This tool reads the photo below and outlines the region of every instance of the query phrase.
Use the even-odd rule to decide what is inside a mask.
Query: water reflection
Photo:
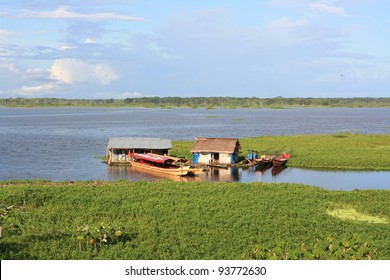
[[[259,170],[255,168],[248,169],[240,173],[240,182],[266,182],[289,183],[296,183],[322,187],[327,189],[342,190],[365,189],[390,189],[390,173],[386,171],[348,171],[326,170],[317,170],[297,168],[284,166],[284,167],[276,169],[272,168],[264,170]]]
[[[211,167],[201,173],[198,177],[200,178],[204,181],[211,181],[230,182],[240,181],[239,169],[235,167],[229,168],[217,168]]]
[[[180,181],[184,182],[191,181],[201,181],[201,178],[197,176],[177,176],[169,174],[157,174],[152,171],[145,170],[141,169],[135,169],[130,166],[108,166],[108,176],[109,180],[117,180],[124,179],[132,181],[141,181],[139,180],[153,181],[165,179],[173,181]]]
[[[273,166],[254,166],[250,167],[244,168],[233,167],[224,169],[218,168],[210,168],[206,171],[205,171],[199,176],[202,180],[206,181],[210,181],[235,182],[252,182],[261,181],[262,176],[266,176],[269,174],[274,177],[282,172],[287,169],[287,166],[271,167]]]
[[[287,168],[287,166],[280,166],[276,167],[273,167],[271,171],[272,176],[276,176],[277,175]]]
[[[258,176],[260,176],[264,175],[267,171],[271,170],[271,172],[272,176],[276,176],[288,167],[286,165],[282,165],[282,166],[275,167],[269,166],[256,166],[252,167],[247,170],[249,172],[251,172]]]
[[[128,166],[112,166],[108,168],[108,174],[109,180],[127,179],[133,181],[141,180],[154,181],[164,179],[175,181],[194,181],[217,182],[265,182],[288,183],[296,183],[322,187],[327,189],[342,190],[365,189],[390,189],[389,172],[384,171],[380,172],[368,171],[340,171],[318,170],[313,170],[289,167],[285,166],[271,168],[256,166],[244,169],[235,167],[229,168],[217,168],[211,167],[205,170],[198,176],[186,176],[182,177],[169,175],[162,175],[151,172],[137,170]]]

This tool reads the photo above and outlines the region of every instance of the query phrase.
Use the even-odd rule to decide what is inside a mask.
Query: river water
[[[264,135],[331,134],[342,132],[350,132],[366,134],[390,134],[390,108],[315,108],[293,109],[188,109],[102,108],[67,108],[0,108],[0,180],[19,179],[46,179],[55,181],[70,180],[114,180],[121,179],[138,180],[142,179],[151,180],[158,179],[152,174],[141,174],[129,168],[112,168],[102,163],[98,156],[104,156],[109,137],[154,137],[169,138],[173,140],[192,140],[196,137],[235,137],[240,138]],[[233,181],[250,182],[254,181],[303,183],[333,189],[390,189],[390,172],[350,172],[318,171],[293,168],[288,168],[281,171],[244,169],[211,170],[192,180],[215,181]]]

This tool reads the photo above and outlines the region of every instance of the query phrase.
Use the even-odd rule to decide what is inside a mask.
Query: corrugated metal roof
[[[172,148],[172,144],[170,139],[158,138],[133,138],[121,137],[118,137],[114,138],[110,138],[108,144],[108,148],[129,149],[170,149]]]
[[[228,153],[232,153],[236,150],[236,146],[239,146],[239,139],[235,138],[197,138],[195,143],[191,150],[192,154],[194,152],[209,152]]]

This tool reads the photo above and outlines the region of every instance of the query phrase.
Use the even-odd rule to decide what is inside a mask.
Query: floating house
[[[168,155],[171,148],[172,150],[172,144],[170,139],[156,138],[135,138],[119,137],[109,139],[106,155],[108,160],[108,165],[119,164],[123,164],[130,163],[130,153],[152,153],[162,155]]]
[[[229,164],[233,164],[238,162],[238,157],[241,150],[239,139],[235,138],[196,138],[196,141],[194,145],[191,150],[194,156],[193,164],[222,164],[224,165]]]

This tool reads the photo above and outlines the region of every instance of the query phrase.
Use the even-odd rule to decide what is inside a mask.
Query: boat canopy
[[[154,155],[146,154],[132,153],[131,155],[133,158],[140,159],[153,162],[160,163],[164,163],[167,161],[174,161],[170,158],[165,156]]]
[[[128,137],[117,137],[113,138],[110,138],[108,144],[107,148],[120,149],[138,149],[159,150],[168,150],[172,149],[172,144],[170,139],[158,138],[148,138]]]

